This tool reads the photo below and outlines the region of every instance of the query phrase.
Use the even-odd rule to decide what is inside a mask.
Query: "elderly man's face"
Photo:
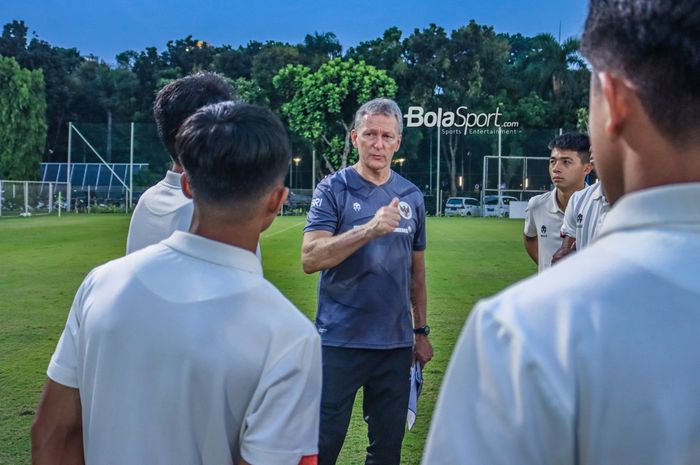
[[[378,114],[375,115],[365,115],[362,120],[362,124],[352,132],[351,136],[353,145],[358,149],[359,157],[359,161],[363,168],[376,172],[382,172],[386,170],[390,170],[390,166],[394,153],[399,149],[401,141],[401,137],[397,129],[398,123],[394,117]]]

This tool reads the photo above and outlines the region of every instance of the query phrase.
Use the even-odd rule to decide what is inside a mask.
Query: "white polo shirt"
[[[193,202],[183,194],[180,182],[181,174],[169,170],[164,179],[144,192],[141,196],[133,212],[127,238],[127,244],[126,253],[128,254],[159,242],[167,238],[175,231],[186,231],[190,229],[193,213]]]
[[[423,463],[427,465],[584,464],[637,465],[700,464],[700,286],[700,182],[647,189],[624,196],[611,210],[595,243],[553,268],[480,303],[472,313],[453,354],[433,418]]]
[[[320,339],[312,323],[263,277],[260,261],[250,252],[184,232],[176,232],[167,240],[94,269],[78,290],[63,333],[48,368],[48,376],[56,382],[80,390],[86,463],[93,465],[120,464],[216,465],[237,464],[241,457],[251,464],[298,464],[302,456],[317,454],[321,384]]]
[[[182,192],[181,183],[182,174],[168,170],[164,179],[144,192],[140,198],[132,215],[127,240],[126,253],[128,254],[159,242],[169,237],[174,231],[188,231],[191,225],[194,208],[192,200],[187,198]],[[256,253],[257,257],[261,260],[261,252],[260,247],[258,243]]]
[[[558,205],[556,198],[556,189],[531,198],[528,202],[524,230],[524,234],[529,237],[537,237],[538,241],[538,269],[541,273],[544,269],[551,267],[552,256],[560,248],[562,240],[560,235],[560,231],[564,217],[564,212]]]
[[[598,182],[587,187],[580,191],[575,192],[570,199],[565,212],[563,224],[561,230],[562,237],[565,235],[576,239],[576,249],[580,250],[589,245],[596,237],[606,216],[610,209],[610,205],[604,195],[601,182]]]

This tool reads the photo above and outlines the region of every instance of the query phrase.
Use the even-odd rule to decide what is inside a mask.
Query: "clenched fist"
[[[399,202],[399,198],[393,198],[390,204],[381,208],[375,213],[374,217],[367,225],[368,230],[373,238],[381,237],[394,231],[399,225],[401,217],[398,206]]]

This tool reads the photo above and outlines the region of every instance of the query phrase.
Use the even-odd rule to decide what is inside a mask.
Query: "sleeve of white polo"
[[[572,417],[559,401],[548,381],[547,371],[532,355],[522,335],[496,320],[485,305],[480,304],[472,313],[452,356],[435,411],[422,463],[426,465],[538,465],[545,464],[554,465],[575,463],[575,435]]]
[[[77,369],[78,363],[77,340],[80,327],[80,317],[82,313],[82,303],[86,279],[78,290],[68,315],[67,321],[62,334],[50,361],[47,371],[47,376],[55,382],[68,387],[74,388],[78,388],[78,376]]]
[[[524,227],[524,235],[531,237],[537,237],[537,228],[534,219],[534,199],[529,199],[528,203],[525,211],[526,215]]]
[[[241,455],[249,464],[263,464],[298,465],[302,457],[317,455],[321,390],[321,352],[319,336],[314,333],[302,339],[289,349],[265,372],[248,408],[241,433]]]

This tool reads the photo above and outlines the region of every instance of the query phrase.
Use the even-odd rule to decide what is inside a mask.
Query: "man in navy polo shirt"
[[[359,161],[353,166],[339,171],[323,180],[316,189],[304,233],[301,262],[306,273],[320,272],[316,325],[323,341],[323,385],[319,448],[319,465],[334,464],[344,442],[356,393],[361,386],[364,390],[363,415],[368,424],[369,443],[366,464],[399,464],[410,388],[409,376],[412,359],[424,366],[433,356],[428,336],[424,254],[425,244],[425,207],[422,193],[415,185],[391,170],[391,160],[401,143],[402,115],[396,103],[388,99],[375,99],[363,105],[355,115],[352,141],[359,154]]]

